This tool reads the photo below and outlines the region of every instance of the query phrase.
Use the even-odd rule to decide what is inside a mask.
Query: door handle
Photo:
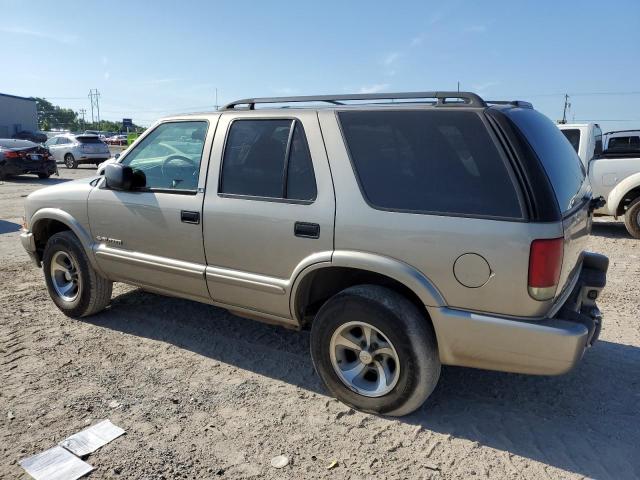
[[[315,223],[301,222],[295,222],[294,229],[294,235],[298,237],[315,239],[319,238],[320,232],[320,225]]]
[[[189,211],[181,210],[181,221],[184,223],[199,224],[200,222],[200,213],[196,211]]]

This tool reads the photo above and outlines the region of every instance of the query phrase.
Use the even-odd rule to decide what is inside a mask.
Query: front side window
[[[152,189],[187,190],[192,191],[197,189],[200,167],[208,124],[206,121],[163,122],[150,133],[123,159],[122,164],[129,166],[135,171],[145,174],[145,187]]]
[[[504,161],[478,114],[466,111],[411,110],[407,111],[374,111],[340,112],[339,117],[345,139],[363,194],[372,206],[383,209],[424,213],[512,218],[523,218],[518,196]]]
[[[219,193],[256,197],[310,201],[316,198],[316,184],[311,157],[303,128],[298,121],[287,119],[271,119],[267,120],[236,120],[231,124],[227,138],[224,152]]]

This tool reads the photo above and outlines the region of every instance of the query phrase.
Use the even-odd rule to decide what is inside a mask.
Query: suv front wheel
[[[43,256],[43,270],[48,291],[56,306],[67,316],[76,318],[91,315],[104,309],[111,299],[112,289],[112,282],[101,276],[93,269],[78,238],[69,230],[52,235],[47,242]]]
[[[353,407],[363,411],[395,416],[405,415],[419,408],[435,388],[440,374],[440,363],[435,335],[429,322],[414,304],[397,292],[375,285],[362,285],[349,288],[337,294],[324,304],[313,321],[311,331],[311,352],[315,368],[329,390],[336,398]]]

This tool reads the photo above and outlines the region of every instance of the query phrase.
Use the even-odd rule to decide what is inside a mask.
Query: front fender
[[[39,222],[47,220],[55,220],[67,226],[76,236],[80,241],[87,256],[93,268],[102,273],[95,259],[93,248],[94,243],[90,234],[77,219],[67,212],[57,208],[47,208],[38,209],[31,217],[29,223],[29,229],[33,232],[37,231]]]
[[[640,171],[627,177],[614,187],[614,189],[609,193],[606,206],[603,209],[608,215],[617,216],[617,211],[621,201],[630,190],[640,187]]]

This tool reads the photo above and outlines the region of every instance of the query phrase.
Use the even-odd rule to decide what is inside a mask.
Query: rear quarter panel
[[[532,240],[540,238],[557,238],[563,235],[562,223],[531,223],[384,211],[371,208],[363,198],[350,162],[334,112],[321,112],[319,116],[333,175],[336,199],[335,250],[360,250],[393,258],[413,266],[425,275],[440,292],[448,306],[473,311],[520,317],[542,317],[550,310],[553,300],[542,302],[533,300],[527,293],[529,251]],[[491,267],[491,276],[483,286],[475,288],[464,287],[456,278],[453,269],[455,261],[464,253],[475,253],[483,257]]]

